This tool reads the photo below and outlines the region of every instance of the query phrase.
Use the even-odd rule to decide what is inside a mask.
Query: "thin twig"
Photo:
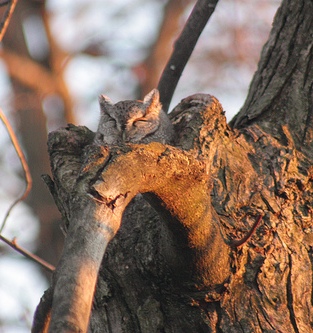
[[[36,255],[19,246],[17,243],[15,238],[11,241],[4,237],[5,236],[0,235],[0,239],[12,248],[26,257],[30,259],[36,263],[41,265],[42,267],[50,272],[53,272],[55,269],[55,267],[47,262]]]
[[[22,195],[13,202],[9,208],[5,216],[0,229],[0,235],[5,225],[8,217],[10,213],[16,204],[25,199],[28,195],[32,187],[32,180],[29,168],[26,160],[22,150],[19,144],[16,136],[13,129],[10,124],[8,120],[5,116],[1,108],[0,109],[0,118],[1,120],[4,124],[8,132],[10,138],[22,165],[25,177],[26,185],[25,191],[24,191]]]
[[[2,21],[0,24],[0,42],[1,42],[4,36],[11,18],[15,8],[18,0],[11,0],[5,13]]]
[[[193,9],[185,25],[181,34],[175,43],[173,52],[163,72],[158,85],[158,88],[160,92],[160,98],[165,112],[167,112],[173,95],[180,77],[201,34],[205,26],[215,9],[218,0],[198,0]]]

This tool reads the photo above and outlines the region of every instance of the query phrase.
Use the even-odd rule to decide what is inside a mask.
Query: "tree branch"
[[[58,91],[58,87],[52,74],[44,68],[44,67],[24,56],[19,55],[6,49],[2,49],[0,52],[0,56],[5,62],[10,76],[22,83],[26,86],[35,90],[44,95],[56,93]]]
[[[17,3],[17,0],[11,0],[10,2],[6,2],[10,4],[9,5],[2,20],[0,24],[0,42],[1,42],[4,36],[15,8]]]
[[[15,238],[11,241],[6,238],[2,235],[0,233],[0,239],[12,248],[23,255],[24,256],[31,260],[40,265],[45,269],[50,272],[53,272],[55,269],[55,267],[47,262],[41,258],[30,252],[18,245]]]
[[[104,156],[100,156],[100,161],[93,160],[94,166],[89,165],[83,168],[86,173],[80,176],[80,180],[75,187],[77,191],[72,197],[70,204],[71,208],[70,224],[64,251],[56,272],[50,331],[65,332],[69,327],[85,332],[87,329],[93,296],[99,270],[105,250],[110,240],[114,237],[120,226],[122,216],[126,207],[135,195],[139,193],[152,192],[164,202],[166,211],[172,212],[173,220],[168,222],[170,227],[181,242],[181,247],[190,249],[189,259],[185,258],[185,271],[180,273],[190,282],[201,288],[205,286],[220,285],[226,280],[229,274],[229,247],[223,240],[218,224],[212,222],[211,211],[208,207],[210,198],[207,194],[208,175],[205,168],[205,164],[195,159],[191,153],[187,153],[175,148],[156,143],[146,145],[136,145],[130,150],[116,152],[110,157],[109,162],[100,176],[95,177],[103,168],[103,164],[107,160]],[[219,270],[213,269],[219,265]]]
[[[175,235],[179,256],[183,256],[184,266],[180,272],[182,280],[201,289],[209,286],[222,285],[229,275],[229,245],[224,242],[217,223],[213,222],[208,185],[211,176],[204,162],[196,158],[197,152],[203,153],[203,148],[198,147],[194,150],[187,152],[177,148],[156,143],[124,146],[109,150],[105,147],[91,145],[94,136],[84,128],[72,126],[49,134],[48,144],[54,182],[54,190],[59,194],[58,202],[65,206],[64,211],[69,222],[69,227],[63,254],[56,271],[54,278],[55,285],[51,317],[50,331],[64,332],[69,328],[83,331],[87,329],[95,285],[105,249],[120,227],[122,215],[129,202],[139,193],[153,193],[155,197],[150,199],[156,205],[161,202],[164,211],[168,212],[167,226]],[[224,133],[225,119],[221,120],[224,125],[217,125],[221,115],[221,105],[212,97],[198,94],[185,100],[186,105],[199,105],[199,115],[205,116],[200,111],[211,110],[209,117],[202,124],[205,128],[205,135],[210,133],[217,138]],[[208,150],[214,154],[216,140],[212,138],[208,141],[212,149]]]
[[[279,139],[284,144],[293,139],[295,147],[305,153],[309,158],[313,159],[313,117],[312,113],[313,107],[313,68],[312,64],[313,54],[313,41],[311,37],[313,32],[313,22],[312,18],[313,6],[312,1],[283,1],[275,17],[272,30],[268,41],[263,48],[261,59],[250,86],[248,95],[244,105],[240,111],[229,124],[238,129],[257,124],[266,132]],[[283,128],[287,125],[291,134],[291,138],[286,138]]]
[[[93,297],[99,270],[106,247],[119,228],[121,215],[117,216],[111,212],[109,208],[104,205],[100,205],[90,198],[85,197],[76,197],[73,204],[70,225],[61,260],[58,264],[56,273],[54,277],[55,283],[51,315],[51,323],[49,328],[49,332],[66,332],[70,331],[81,332],[87,332]]]
[[[8,120],[5,116],[3,112],[0,107],[0,118],[1,120],[4,124],[8,132],[10,138],[14,147],[19,158],[24,172],[26,184],[26,187],[24,191],[20,197],[19,197],[12,203],[7,212],[0,228],[0,233],[1,235],[3,229],[5,226],[7,219],[8,218],[10,213],[15,206],[16,204],[25,199],[28,195],[32,187],[32,179],[28,165],[26,159],[20,146],[16,136],[13,129],[10,124]]]
[[[177,37],[181,29],[181,21],[182,15],[185,11],[187,6],[193,2],[192,0],[169,0],[164,8],[163,21],[160,27],[159,35],[150,49],[150,53],[144,61],[136,67],[136,73],[137,71],[140,84],[139,91],[140,89],[139,98],[144,96],[157,86],[159,80],[162,72],[163,71],[167,61],[171,55],[173,42]]]
[[[189,17],[181,34],[175,43],[173,52],[163,72],[158,85],[158,88],[160,92],[160,98],[165,112],[167,112],[173,95],[180,77],[199,38],[205,26],[215,9],[218,0],[198,0],[192,12]]]

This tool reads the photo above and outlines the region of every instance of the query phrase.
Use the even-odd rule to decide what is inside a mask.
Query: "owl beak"
[[[122,133],[122,141],[124,142],[128,142],[128,139],[127,134],[124,130]]]

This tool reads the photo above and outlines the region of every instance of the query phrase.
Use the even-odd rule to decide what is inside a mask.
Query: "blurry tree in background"
[[[62,102],[62,108],[54,107],[55,112],[59,114],[61,124],[74,121],[72,114],[72,102],[63,80],[62,67],[64,57],[56,45],[50,32],[44,8],[44,3],[35,1],[23,1],[18,4],[3,42],[2,58],[5,62],[10,76],[12,87],[12,106],[14,110],[14,116],[23,145],[28,158],[29,164],[33,178],[33,189],[27,201],[41,222],[38,253],[51,262],[57,262],[57,247],[60,243],[62,238],[58,226],[59,215],[40,177],[42,173],[49,172],[49,162],[46,154],[47,120],[44,110],[45,99],[54,96]],[[40,43],[32,51],[32,43],[36,43]],[[28,34],[26,29],[32,29]]]
[[[133,0],[93,2],[89,1],[40,1],[22,0],[17,6],[2,44],[0,55],[2,62],[0,88],[1,107],[8,112],[24,147],[33,177],[33,189],[27,201],[40,223],[37,253],[49,262],[56,264],[62,248],[63,238],[59,225],[60,216],[50,195],[39,175],[50,172],[46,144],[48,131],[70,123],[82,124],[95,129],[99,117],[97,97],[102,91],[116,100],[140,97],[157,85],[162,70],[172,50],[172,46],[186,19],[195,1],[187,0],[151,1]],[[179,84],[172,106],[184,97],[197,92],[207,92],[219,97],[230,118],[238,111],[257,63],[262,45],[267,37],[274,12],[280,1],[263,1],[225,0],[220,2],[214,16],[202,36]],[[1,149],[1,163],[8,163],[7,149]],[[2,146],[9,144],[2,138]],[[2,204],[1,211],[6,210]]]

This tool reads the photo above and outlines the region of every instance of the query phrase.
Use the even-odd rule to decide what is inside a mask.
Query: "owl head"
[[[102,127],[102,133],[104,129],[108,133],[116,135],[114,136],[119,136],[116,141],[120,140],[124,142],[138,143],[153,142],[153,134],[158,130],[160,123],[160,112],[162,112],[162,107],[159,98],[159,90],[154,89],[144,97],[143,101],[135,100],[127,100],[116,103],[117,104],[112,103],[111,99],[104,95],[99,96],[99,100],[100,104],[102,121],[106,123]],[[110,141],[114,141],[111,138]]]

